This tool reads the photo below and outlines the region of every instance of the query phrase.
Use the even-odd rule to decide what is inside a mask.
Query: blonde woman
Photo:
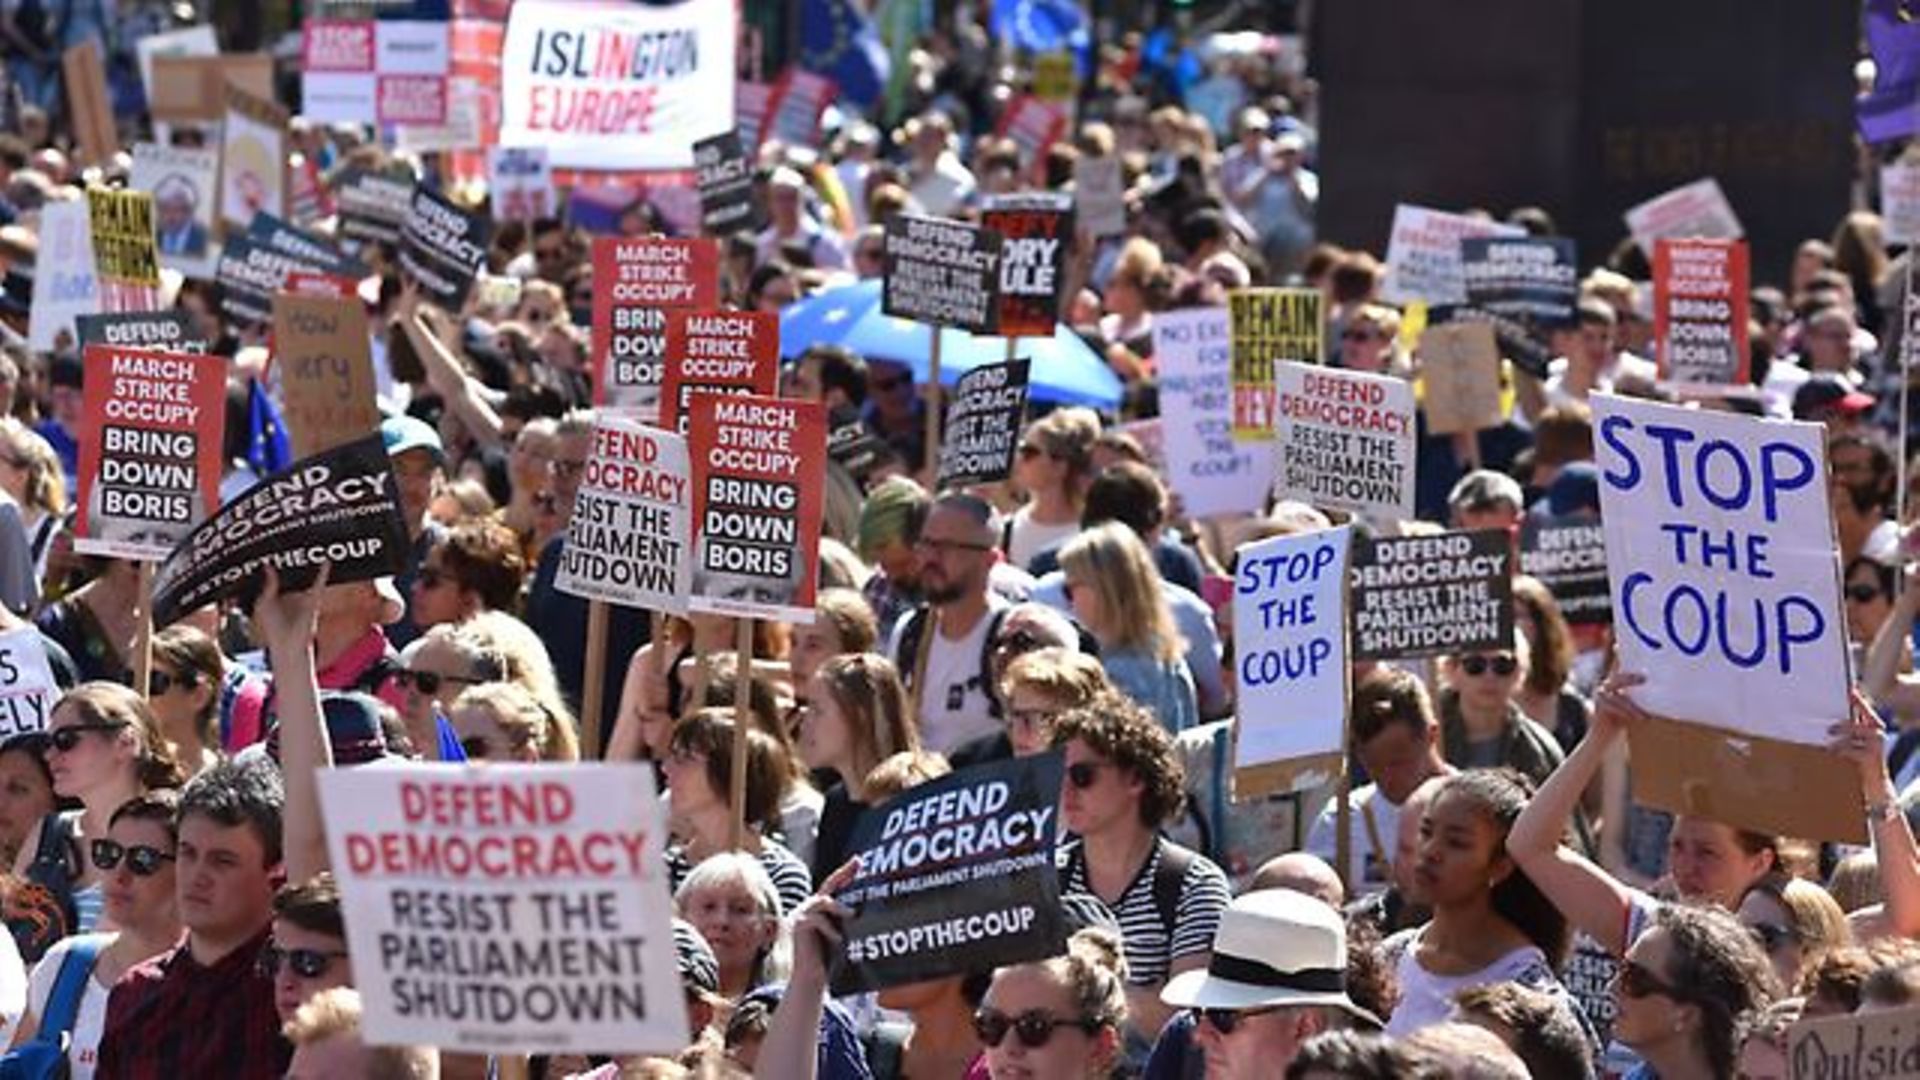
[[[503,681],[520,685],[539,703],[550,719],[550,752],[543,756],[548,760],[577,761],[580,756],[578,731],[574,717],[564,701],[546,646],[530,627],[510,614],[487,610],[461,625],[461,634],[477,642],[481,650],[490,652],[504,660]]]
[[[1087,704],[1111,686],[1099,659],[1063,648],[1053,647],[1022,655],[1009,664],[1001,683],[1007,739],[1012,756],[1030,756],[1051,749],[1053,719],[1062,713]]]
[[[450,719],[468,760],[532,763],[547,761],[571,761],[577,759],[577,748],[563,747],[555,736],[559,726],[535,697],[522,686],[507,681],[475,685],[460,693],[450,707]],[[574,756],[560,756],[573,749]]]
[[[797,748],[808,767],[835,771],[841,779],[826,791],[811,859],[815,882],[821,881],[845,859],[853,827],[871,801],[865,779],[875,766],[897,753],[920,748],[897,670],[886,658],[871,654],[833,656],[820,665],[809,685]]]
[[[1097,414],[1083,407],[1057,409],[1029,425],[1020,443],[1013,480],[1028,500],[1008,518],[1005,550],[1009,562],[1029,570],[1034,558],[1042,551],[1069,540],[1080,528],[1087,488],[1093,477],[1093,450],[1102,430]]]
[[[17,504],[27,539],[27,552],[32,563],[34,580],[44,588],[52,542],[67,509],[65,485],[58,455],[43,437],[12,417],[0,417],[0,490]]]
[[[1197,697],[1192,676],[1183,657],[1184,643],[1178,631],[1151,554],[1130,527],[1111,521],[1080,534],[1063,547],[1060,560],[1074,614],[1099,643],[1101,662],[1112,685],[1152,712],[1169,732],[1178,732],[1198,723]]]

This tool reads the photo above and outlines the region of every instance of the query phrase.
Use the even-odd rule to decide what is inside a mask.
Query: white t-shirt
[[[946,755],[972,739],[997,734],[1001,724],[992,715],[983,670],[984,647],[993,612],[1008,605],[990,592],[987,611],[961,640],[951,640],[938,631],[936,617],[930,613],[924,633],[928,641],[925,669],[916,676],[920,709],[920,741],[926,749]],[[897,640],[892,651],[903,665],[914,665],[918,657],[901,654]],[[902,619],[900,626],[902,632],[909,620]]]
[[[1350,838],[1348,880],[1350,894],[1359,897],[1384,890],[1390,883],[1389,871],[1397,839],[1400,807],[1387,799],[1373,783],[1351,791],[1348,798],[1351,810],[1349,830]],[[1334,866],[1337,858],[1337,803],[1329,801],[1316,820],[1307,840],[1307,851]]]
[[[1514,949],[1479,971],[1461,975],[1435,975],[1422,967],[1416,957],[1424,926],[1390,937],[1388,949],[1399,946],[1397,972],[1401,999],[1386,1027],[1387,1033],[1398,1038],[1453,1018],[1455,995],[1465,989],[1511,981],[1532,988],[1565,995],[1542,950],[1530,944]]]
[[[1008,562],[1023,569],[1029,568],[1034,558],[1043,551],[1072,537],[1083,530],[1077,520],[1059,524],[1044,524],[1032,518],[1030,506],[1021,506],[1010,518],[1006,556]]]
[[[70,1033],[68,1060],[73,1080],[87,1080],[94,1075],[111,986],[99,981],[96,974],[87,980]],[[118,937],[117,932],[69,937],[55,943],[35,966],[27,985],[33,1015],[44,1022],[48,1002],[63,962],[78,940],[95,941],[102,952]],[[15,965],[20,963],[9,939],[5,953],[13,956]],[[13,1023],[8,1025],[10,1035]]]

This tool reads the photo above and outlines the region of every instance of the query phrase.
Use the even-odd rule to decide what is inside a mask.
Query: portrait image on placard
[[[802,623],[812,622],[824,496],[826,453],[826,415],[823,403],[702,391],[690,398],[690,437],[694,483],[694,559],[691,610]]]
[[[130,186],[152,194],[155,205],[155,240],[162,265],[178,269],[191,278],[211,278],[211,250],[215,228],[216,192],[215,187],[219,164],[218,150],[165,146],[152,143],[139,143],[134,146]]]
[[[286,114],[277,105],[229,87],[224,121],[222,128],[220,219],[225,226],[245,228],[260,211],[283,216],[286,204]]]

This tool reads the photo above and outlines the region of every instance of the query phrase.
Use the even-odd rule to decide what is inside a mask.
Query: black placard
[[[936,484],[938,491],[962,485],[990,483],[1008,478],[1018,445],[1027,400],[1030,360],[1018,359],[1005,363],[984,365],[962,375],[955,387],[952,406],[946,417]]]
[[[888,315],[935,326],[953,326],[981,334],[992,334],[997,328],[998,277],[1001,247],[1000,235],[987,229],[945,219],[896,213],[885,225],[885,272],[882,310]]]
[[[1512,543],[1506,530],[1486,529],[1407,537],[1375,537],[1357,543],[1351,569],[1352,643],[1356,660],[1406,659],[1512,648],[1514,622],[1511,580]]]
[[[1074,239],[1072,197],[1066,194],[1031,193],[995,197],[987,201],[982,211],[982,223],[1002,236],[998,333],[1004,336],[1050,336],[1055,332],[1068,258]]]
[[[416,186],[401,233],[400,263],[431,299],[450,311],[461,309],[485,260],[489,232],[487,218],[458,207],[435,190]]]
[[[1522,529],[1521,572],[1536,578],[1549,588],[1567,621],[1574,624],[1606,624],[1611,622],[1611,597],[1607,573],[1604,529],[1598,518],[1528,518]]]
[[[845,995],[1060,955],[1066,946],[1053,848],[1063,764],[1058,752],[972,767],[915,787],[862,815],[848,849],[859,858],[858,876],[838,897],[853,909],[832,978],[833,993]]]
[[[189,315],[185,311],[171,310],[110,314],[78,315],[75,320],[81,346],[97,345],[197,354],[207,352],[207,343],[198,334]]]
[[[409,180],[362,169],[344,170],[334,186],[339,218],[340,236],[363,242],[398,244],[410,204],[414,185]]]
[[[753,161],[746,151],[737,132],[730,130],[694,143],[696,178],[702,209],[702,231],[709,236],[726,236],[743,231],[757,231],[764,226],[764,212],[755,194]]]
[[[332,563],[331,584],[342,584],[397,573],[403,568],[409,544],[389,460],[380,436],[376,434],[306,458],[249,489],[195,529],[159,566],[154,580],[154,625],[162,627],[209,603],[229,597],[257,593],[263,568],[270,563],[279,570],[283,588],[297,590],[309,586],[325,563]]]
[[[248,227],[247,234],[273,249],[327,274],[357,280],[368,276],[371,271],[365,264],[346,255],[329,239],[319,234],[296,226],[265,212],[257,212]]]

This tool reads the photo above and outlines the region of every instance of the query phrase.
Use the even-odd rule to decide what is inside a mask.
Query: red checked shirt
[[[115,985],[109,997],[95,1075],[103,1080],[177,1080],[201,1077],[270,1080],[285,1075],[292,1047],[281,1037],[272,982],[257,971],[257,959],[269,936],[265,927],[259,935],[210,966],[198,964],[185,942],[167,953],[131,968]]]

